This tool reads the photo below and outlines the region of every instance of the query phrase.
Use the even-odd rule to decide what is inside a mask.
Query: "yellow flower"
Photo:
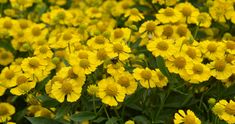
[[[180,37],[184,37],[188,38],[192,37],[191,32],[188,28],[187,25],[183,24],[180,24],[176,26],[176,36],[180,38]]]
[[[130,95],[134,93],[137,88],[137,84],[133,76],[133,75],[128,72],[124,72],[122,73],[118,74],[120,75],[114,75],[114,78],[117,82],[119,84],[124,88],[127,95]]]
[[[44,27],[46,26],[46,25],[42,23],[38,24],[35,24],[31,25],[27,30],[26,28],[25,34],[26,32],[28,41],[33,42],[35,42],[45,40],[48,33],[48,29]]]
[[[135,122],[131,120],[129,120],[124,123],[126,124],[135,124]]]
[[[111,78],[107,78],[102,80],[98,82],[98,89],[99,87],[98,95],[102,100],[102,102],[110,106],[117,106],[118,104],[118,102],[123,102],[126,93],[124,88],[117,83],[114,79],[115,78],[109,77]]]
[[[86,15],[91,18],[101,18],[102,16],[102,9],[101,8],[93,7],[89,7],[91,8],[87,8],[86,11]]]
[[[181,12],[184,18],[183,17],[183,22],[185,22],[189,24],[196,23],[197,19],[197,17],[199,14],[199,10],[192,5],[192,4],[188,2],[183,2],[185,3],[180,3],[175,6],[175,9]]]
[[[41,45],[43,46],[39,46],[35,49],[34,54],[35,55],[38,57],[45,59],[46,58],[50,58],[48,59],[52,58],[53,54],[53,53],[49,47],[48,45]]]
[[[201,124],[201,122],[199,118],[195,115],[193,111],[189,110],[188,109],[186,114],[183,110],[179,110],[178,113],[175,113],[174,118],[174,124],[182,124],[180,123],[189,124]]]
[[[87,45],[92,49],[97,49],[106,48],[104,47],[108,44],[106,43],[109,43],[109,40],[103,36],[101,35],[97,36],[96,36],[92,38],[87,41]]]
[[[216,103],[212,109],[213,113],[217,115],[220,119],[225,121],[230,124],[231,124],[235,123],[235,102],[232,100],[231,99],[228,103],[226,100],[220,100],[220,101]]]
[[[159,35],[157,28],[157,26],[159,23],[158,21],[154,21],[150,20],[152,21],[147,21],[143,23],[139,29],[139,33],[140,33],[142,38],[146,38],[151,39],[158,37]]]
[[[65,5],[67,1],[65,0],[50,0],[47,2],[53,3],[51,4],[61,5],[59,6]]]
[[[6,88],[14,87],[16,84],[17,75],[21,73],[21,72],[20,68],[17,68],[13,66],[8,67],[3,68],[3,71],[2,69],[0,76],[1,86],[5,87]]]
[[[232,15],[232,13],[234,10],[232,1],[222,0],[215,0],[212,7],[209,8],[209,12],[212,17],[215,21],[222,22],[226,22],[226,19],[230,19]]]
[[[3,83],[1,81],[0,83],[0,96],[4,95],[5,92],[7,88],[1,84]]]
[[[156,14],[156,17],[160,22],[164,24],[167,23],[175,23],[181,20],[182,18],[182,14],[177,10],[173,8],[167,7],[168,8],[163,9],[165,8],[160,9],[158,14]]]
[[[87,91],[90,95],[98,96],[97,95],[99,89],[97,85],[93,84],[92,84],[88,86]]]
[[[12,7],[20,10],[24,10],[32,6],[34,2],[34,0],[10,0],[11,4]]]
[[[189,57],[194,61],[201,62],[202,60],[202,55],[201,51],[198,47],[193,45],[188,45],[186,44],[182,46],[182,52]]]
[[[166,76],[162,74],[160,70],[158,69],[154,70],[156,71],[158,79],[159,79],[159,82],[156,82],[156,86],[160,88],[164,88],[162,87],[167,86],[168,80]]]
[[[157,27],[158,32],[159,32],[162,39],[175,39],[176,33],[176,26],[175,25],[165,24],[163,25],[161,25]]]
[[[234,85],[235,79],[235,73],[233,73],[228,79],[222,80],[222,81],[226,87],[231,87],[229,86]]]
[[[53,118],[54,116],[53,112],[52,112],[46,108],[42,107],[40,107],[39,110],[34,113],[34,116],[37,117],[42,117]]]
[[[9,122],[7,121],[11,120],[11,117],[9,117],[15,113],[15,109],[14,106],[11,105],[11,104],[3,102],[0,102],[0,109],[1,107],[0,112],[0,123]]]
[[[123,63],[118,62],[117,63],[113,63],[108,65],[107,68],[107,72],[112,75],[114,75],[112,76],[118,75],[123,72],[125,71],[125,69],[122,64]]]
[[[140,12],[139,11],[137,8],[133,8],[126,11],[128,12],[125,13],[125,17],[128,17],[128,20],[126,21],[131,22],[137,22],[142,20],[143,18],[144,20],[144,17],[142,13]]]
[[[27,93],[36,86],[36,81],[35,81],[29,78],[31,77],[25,74],[18,74],[17,77],[16,81],[17,85],[17,86],[11,89],[10,92],[15,95],[22,95]]]
[[[210,78],[211,74],[209,67],[208,67],[205,65],[199,62],[195,61],[193,61],[193,63],[192,61],[190,65],[189,63],[186,67],[186,70],[189,75],[187,79],[188,79],[190,83],[196,83],[194,84],[200,83],[204,81],[206,81]]]
[[[136,80],[138,80],[143,87],[149,89],[147,88],[152,88],[156,87],[156,86],[159,81],[156,71],[152,70],[151,70],[148,68],[143,69],[139,68],[135,68],[133,72],[133,76],[134,76]]]
[[[205,12],[200,13],[197,17],[197,21],[196,24],[200,26],[201,27],[209,28],[211,24],[211,20],[212,20],[209,14]]]
[[[235,41],[229,40],[223,40],[223,41],[225,44],[226,48],[226,52],[227,52],[234,55],[235,53]]]
[[[170,72],[178,74],[183,78],[184,78],[184,79],[188,77],[188,73],[186,71],[186,66],[192,62],[192,60],[183,54],[181,53],[175,53],[175,54],[168,58],[166,62],[166,66],[167,66]]]
[[[177,2],[177,0],[152,0],[153,3],[159,3],[161,5],[172,6],[176,4]]]
[[[96,62],[99,66],[100,65],[109,59],[107,50],[106,50],[102,48],[103,49],[99,49],[93,52],[96,54],[92,54],[91,57],[93,60],[96,60]]]
[[[225,61],[224,57],[222,57],[222,58],[214,60],[214,61],[209,64],[210,69],[211,67],[211,71],[212,77],[213,75],[216,79],[220,80],[223,80],[229,78],[232,74],[235,68],[235,66],[230,64]]]
[[[108,52],[108,56],[111,58],[113,58],[118,57],[119,59],[119,60],[123,61],[127,60],[130,56],[131,49],[128,47],[126,43],[122,41],[123,42],[119,42],[118,41],[114,42],[112,44],[108,44],[106,48],[107,52]]]
[[[176,50],[174,46],[173,45],[173,40],[171,39],[166,39],[159,38],[155,39],[151,41],[149,41],[149,43],[147,45],[147,49],[156,57],[160,55],[161,56],[165,58],[167,58],[171,56],[175,51]]]
[[[79,84],[76,80],[72,79],[64,79],[66,80],[59,81],[55,81],[53,85],[52,84],[52,88],[51,92],[52,94],[55,98],[57,100],[60,102],[64,102],[66,97],[66,100],[69,102],[74,102],[78,100],[80,98],[81,94],[82,87],[81,84]]]
[[[4,50],[6,49],[0,48],[0,65],[1,65],[5,66],[11,64],[9,63],[13,62],[14,58],[13,54],[9,51]]]
[[[112,31],[110,41],[113,42],[119,41],[120,42],[124,42],[122,41],[126,42],[130,39],[131,35],[131,30],[128,28],[117,28]]]
[[[16,21],[8,17],[3,17],[5,18],[0,18],[0,26],[1,30],[0,33],[3,34],[7,34],[12,35],[12,33],[15,29],[16,25]]]
[[[199,48],[201,48],[202,52],[205,55],[203,56],[212,60],[216,59],[217,58],[223,58],[224,56],[225,51],[225,47],[224,43],[220,42],[205,40],[207,41],[200,42],[199,44]]]

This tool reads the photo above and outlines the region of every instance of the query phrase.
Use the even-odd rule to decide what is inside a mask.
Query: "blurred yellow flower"
[[[186,114],[183,110],[179,110],[178,113],[175,113],[174,118],[174,124],[182,124],[180,123],[189,124],[201,124],[201,122],[199,118],[195,115],[193,111],[189,110],[187,110]]]

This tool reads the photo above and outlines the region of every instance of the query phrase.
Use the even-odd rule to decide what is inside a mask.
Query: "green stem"
[[[104,110],[106,115],[109,121],[110,117],[107,111],[106,107],[105,105]]]
[[[198,32],[200,24],[201,23],[199,23],[196,28],[196,29],[194,33],[194,37],[193,35],[194,39],[196,39]]]
[[[120,116],[116,108],[114,108],[114,111],[118,118],[120,118]]]
[[[93,105],[94,113],[97,114],[96,109],[95,96],[93,94]]]

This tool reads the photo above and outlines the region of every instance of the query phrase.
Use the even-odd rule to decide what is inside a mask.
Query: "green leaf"
[[[119,124],[117,123],[118,119],[119,118],[114,117],[113,117],[109,119],[108,119],[105,124]]]
[[[150,122],[145,116],[139,115],[140,116],[136,116],[132,119],[137,123],[135,124],[150,124]]]
[[[79,122],[88,120],[92,120],[96,118],[96,117],[95,113],[91,112],[80,112],[80,113],[72,115],[70,118],[72,120],[76,122],[78,122],[79,120]]]
[[[100,123],[107,119],[106,117],[98,117],[98,118],[93,121],[93,122],[98,123]]]
[[[65,103],[60,107],[58,108],[55,116],[55,119],[58,119],[62,117],[69,112],[71,108],[71,104],[67,103]]]
[[[157,65],[159,69],[162,73],[163,74],[169,79],[171,79],[170,73],[169,72],[166,66],[165,65],[165,61],[163,57],[159,56],[156,58]]]
[[[52,119],[43,117],[24,117],[32,123],[30,124],[62,124],[62,123]]]

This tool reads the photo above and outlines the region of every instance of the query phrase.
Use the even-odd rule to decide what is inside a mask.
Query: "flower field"
[[[235,0],[0,0],[0,123],[7,124],[235,124]]]

